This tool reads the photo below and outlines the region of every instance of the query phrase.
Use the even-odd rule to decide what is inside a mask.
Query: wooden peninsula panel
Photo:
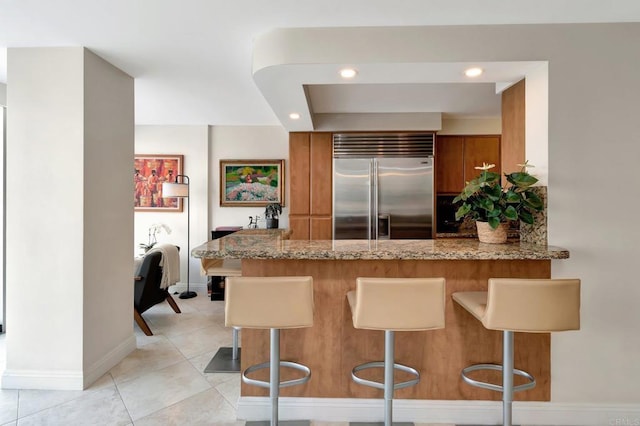
[[[357,330],[353,328],[346,293],[355,288],[355,279],[360,276],[371,277],[445,277],[447,290],[446,305],[446,327],[441,330],[418,332],[396,332],[396,361],[418,369],[422,376],[419,385],[395,391],[396,398],[447,400],[499,400],[501,394],[467,385],[460,378],[460,369],[475,363],[502,363],[502,332],[487,330],[467,312],[452,302],[451,294],[458,291],[486,290],[487,279],[496,277],[550,278],[550,260],[353,260],[255,259],[242,259],[243,276],[276,276],[311,275],[314,279],[315,322],[312,328],[283,330],[281,336],[282,359],[300,362],[309,366],[312,371],[312,379],[304,385],[281,389],[281,396],[349,398],[382,398],[382,391],[352,383],[350,374],[353,367],[364,362],[383,360],[383,331]],[[538,383],[534,389],[517,393],[515,399],[529,401],[548,401],[550,397],[550,336],[546,334],[515,333],[515,367],[532,373]],[[269,355],[269,331],[242,329],[242,368],[268,360]],[[242,383],[242,396],[266,396],[269,391]],[[492,379],[499,383],[500,378],[497,373]],[[371,373],[370,378],[382,379]],[[397,373],[397,380],[402,378],[402,373]]]
[[[469,314],[451,301],[451,294],[457,291],[485,290],[490,277],[550,278],[550,260],[569,258],[569,251],[559,247],[511,241],[504,244],[484,244],[472,239],[410,240],[291,240],[292,231],[278,229],[274,230],[243,230],[219,239],[206,242],[190,251],[193,257],[204,259],[241,258],[243,276],[276,276],[311,275],[314,279],[315,323],[311,328],[282,330],[282,358],[301,362],[312,368],[312,379],[305,385],[281,389],[284,396],[356,398],[381,398],[382,391],[358,385],[352,382],[350,376],[351,369],[360,363],[383,359],[383,331],[354,330],[345,293],[355,288],[356,277],[445,277],[447,287],[446,310],[446,327],[441,330],[418,332],[398,332],[396,336],[397,361],[417,368],[422,373],[422,380],[417,386],[396,391],[397,398],[445,400],[483,399],[495,400],[500,398],[499,394],[467,385],[460,380],[460,369],[475,363],[502,363],[502,333],[487,330]],[[517,400],[548,401],[550,397],[550,336],[546,334],[515,333],[515,366],[533,374],[539,383],[534,389],[517,393]],[[268,331],[244,329],[242,333],[242,367],[266,361],[269,355]],[[266,390],[242,384],[241,396],[265,396]],[[267,371],[260,371],[256,377],[266,379]],[[499,382],[500,376],[495,374],[494,381]]]

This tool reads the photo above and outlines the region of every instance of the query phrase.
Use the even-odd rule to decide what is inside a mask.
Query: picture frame
[[[134,159],[134,210],[137,212],[183,212],[183,203],[181,198],[162,198],[162,182],[175,182],[175,176],[183,174],[184,155],[171,154],[135,154]]]
[[[220,206],[232,207],[243,206],[265,206],[270,203],[279,203],[284,206],[284,188],[285,180],[283,159],[249,160],[227,159],[229,160],[220,160]]]

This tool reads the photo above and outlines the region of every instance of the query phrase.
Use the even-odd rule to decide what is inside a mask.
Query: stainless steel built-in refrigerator
[[[366,135],[336,134],[334,138],[333,183],[333,219],[334,239],[433,239],[433,134],[393,135]]]

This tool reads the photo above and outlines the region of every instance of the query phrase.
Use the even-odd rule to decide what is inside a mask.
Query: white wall
[[[439,131],[442,126],[442,114],[433,112],[409,113],[318,113],[313,115],[313,127],[314,131],[422,131],[426,130],[435,131]]]
[[[133,231],[133,214],[131,206],[131,160],[133,153],[134,129],[134,81],[131,77],[86,49],[84,63],[84,167],[83,196],[84,200],[83,307],[84,385],[88,386],[104,374],[113,365],[102,365],[109,362],[107,354],[133,337],[131,309],[133,301],[131,260],[133,256],[130,241]]]
[[[544,63],[532,70],[527,74],[525,82],[525,157],[528,162],[536,167],[530,170],[539,180],[538,185],[548,185],[549,163],[548,135],[549,111],[549,93],[548,88],[549,78],[548,74],[549,68],[548,63]]]
[[[5,330],[5,291],[6,291],[4,275],[5,267],[5,228],[4,224],[5,214],[5,196],[4,181],[6,134],[6,128],[5,124],[6,116],[6,108],[1,106],[2,102],[0,102],[0,242],[0,324],[4,333]]]
[[[502,124],[500,116],[493,118],[443,118],[442,123],[442,130],[437,133],[440,135],[498,135],[502,133]]]
[[[187,257],[190,263],[190,287],[198,291],[200,296],[206,288],[206,277],[200,277],[199,260],[187,255],[187,215],[190,214],[190,243],[191,249],[208,240],[209,230],[208,222],[211,191],[209,187],[209,133],[208,126],[171,126],[137,125],[135,132],[135,154],[184,154],[183,174],[189,176],[190,188],[189,211],[185,199],[183,212],[135,212],[135,221],[134,246],[137,254],[139,243],[148,243],[148,230],[151,225],[158,223],[164,223],[172,230],[171,234],[162,233],[158,235],[158,242],[174,244],[180,246],[181,270],[181,283],[186,286],[187,278]],[[131,167],[131,177],[133,172],[133,157]]]
[[[640,403],[640,332],[640,289],[636,266],[640,257],[639,234],[633,217],[640,207],[637,187],[640,152],[640,86],[637,73],[640,57],[629,53],[637,50],[636,40],[640,39],[640,24],[579,26],[570,32],[557,34],[549,66],[549,242],[571,249],[571,260],[553,262],[553,274],[557,276],[576,276],[582,278],[582,330],[578,333],[568,333],[552,337],[552,395],[555,400]]]
[[[211,197],[210,202],[210,229],[212,230],[219,226],[247,226],[249,222],[249,216],[260,216],[259,227],[265,228],[264,213],[264,208],[246,207],[220,207],[220,159],[285,159],[285,182],[287,193],[285,197],[285,204],[279,223],[280,228],[288,228],[288,200],[288,157],[289,153],[288,134],[283,127],[277,126],[211,126],[211,147],[209,160],[211,169],[210,176]]]
[[[54,49],[8,49],[8,102],[12,106],[7,111],[7,153],[6,235],[7,341],[7,367],[3,379],[4,388],[11,377],[23,377],[28,370],[48,375],[52,372],[81,380],[83,355],[83,207],[82,181],[84,177],[83,158],[83,52],[81,48]]]
[[[5,135],[5,119],[6,109],[2,107],[6,105],[6,84],[0,83],[0,159],[0,186],[2,189],[2,197],[0,197],[0,239],[3,243],[0,246],[0,323],[3,327],[3,331],[5,331],[4,323],[5,307],[4,303],[5,303],[4,258],[4,205],[5,205],[4,198],[4,157]]]
[[[109,370],[135,347],[131,321],[131,255],[132,221],[130,192],[117,183],[131,173],[130,157],[133,145],[133,80],[81,47],[68,48],[29,48],[8,50],[8,97],[7,126],[6,211],[7,365],[1,385],[10,388],[80,389]],[[110,319],[113,313],[127,317]],[[101,114],[115,114],[105,118]]]

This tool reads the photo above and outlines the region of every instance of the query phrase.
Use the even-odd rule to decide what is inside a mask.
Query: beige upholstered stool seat
[[[352,379],[357,383],[384,390],[384,411],[385,425],[392,425],[392,416],[393,394],[394,390],[418,384],[420,377],[419,372],[411,367],[394,362],[394,331],[414,331],[439,329],[444,328],[445,278],[357,278],[355,291],[348,292],[347,298],[351,308],[354,328],[358,329],[385,330],[385,354],[384,361],[369,362],[354,367],[352,371]],[[384,383],[363,379],[356,373],[371,368],[384,368]],[[410,374],[414,378],[400,383],[394,383],[394,368]]]
[[[469,366],[462,370],[461,376],[466,383],[482,388],[503,392],[503,425],[512,425],[512,404],[514,392],[530,389],[535,386],[535,379],[528,373],[514,368],[513,332],[549,333],[559,331],[576,330],[580,329],[580,279],[524,279],[504,278],[488,280],[488,292],[459,292],[452,295],[453,300],[479,320],[486,329],[503,331],[503,365],[481,364]],[[469,373],[480,370],[495,370],[502,371],[503,381],[502,386],[470,379]],[[529,382],[518,386],[513,385],[513,374],[525,377]]]
[[[355,291],[350,291],[347,296],[352,311],[354,328],[363,329],[404,331],[417,330],[426,330],[444,328],[444,304],[445,296],[444,292],[445,282],[444,278],[357,278]]]
[[[226,303],[225,322],[227,326],[237,326],[245,328],[279,329],[311,327],[313,323],[313,277],[233,277],[228,280],[225,297]]]
[[[241,350],[239,346],[239,327],[234,327],[232,331],[232,347],[221,347],[217,352],[209,364],[205,369],[207,373],[230,372],[240,372]],[[201,258],[201,275],[216,277],[237,277],[242,275],[241,268],[241,259],[211,259]]]
[[[314,306],[313,299],[313,277],[229,277],[225,289],[225,325],[235,327],[262,329],[270,329],[270,361],[248,367],[242,374],[242,379],[245,383],[270,389],[271,409],[271,425],[278,425],[278,400],[280,388],[306,383],[311,378],[311,371],[307,366],[294,362],[280,360],[280,329],[311,327],[313,323]],[[304,372],[303,377],[280,382],[280,367],[286,367]],[[264,381],[253,379],[247,376],[251,373],[266,368],[270,369],[270,381]]]
[[[572,330],[578,330],[580,326],[580,281],[576,279],[489,279],[488,292],[459,292],[452,295],[454,300],[478,319],[488,329],[539,333]]]

